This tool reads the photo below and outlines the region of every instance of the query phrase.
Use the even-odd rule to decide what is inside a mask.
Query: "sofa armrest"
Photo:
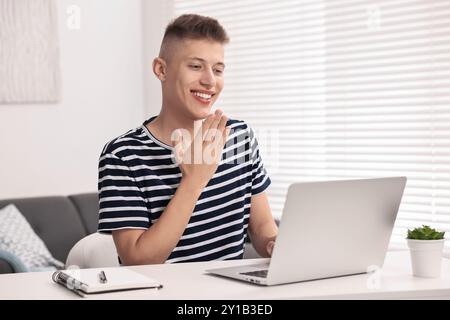
[[[13,273],[14,273],[14,270],[12,266],[8,261],[1,258],[0,259],[0,274]]]

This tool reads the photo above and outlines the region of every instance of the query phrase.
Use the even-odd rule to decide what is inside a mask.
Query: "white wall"
[[[58,0],[59,39],[62,80],[62,93],[60,102],[56,104],[0,105],[0,198],[49,195],[59,195],[97,191],[97,167],[99,155],[104,144],[109,140],[142,123],[148,112],[144,110],[143,74],[142,15],[141,0]],[[78,5],[81,10],[81,28],[77,30],[69,30],[66,23],[68,16],[66,11],[69,5]]]
[[[142,14],[143,25],[144,75],[144,98],[145,110],[149,116],[158,114],[160,110],[162,100],[160,83],[153,73],[152,68],[153,59],[158,56],[159,52],[160,46],[166,25],[172,18],[172,9],[171,5],[172,1],[156,0],[142,0],[143,7]]]

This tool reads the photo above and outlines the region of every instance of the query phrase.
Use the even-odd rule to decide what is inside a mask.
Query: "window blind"
[[[268,194],[274,216],[281,216],[288,185],[295,181],[309,181],[406,175],[408,180],[390,244],[405,244],[406,230],[425,224],[442,229],[450,235],[450,2],[446,0],[387,0],[291,1],[287,0],[267,1],[176,0],[172,2],[174,15],[185,13],[199,13],[217,18],[232,39],[225,52],[225,89],[216,104],[232,117],[245,120],[255,129],[260,145],[263,159],[273,182]]]

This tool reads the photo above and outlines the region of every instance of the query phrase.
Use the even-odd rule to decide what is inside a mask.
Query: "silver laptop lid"
[[[267,280],[268,284],[284,283],[346,275],[367,272],[369,267],[373,266],[382,267],[406,182],[406,177],[392,177],[370,179],[298,183],[293,184],[289,187],[281,220],[277,239],[270,264]]]

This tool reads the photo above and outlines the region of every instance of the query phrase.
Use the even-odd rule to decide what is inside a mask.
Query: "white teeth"
[[[203,93],[197,92],[194,91],[193,94],[204,99],[211,99],[212,95],[207,94]]]

